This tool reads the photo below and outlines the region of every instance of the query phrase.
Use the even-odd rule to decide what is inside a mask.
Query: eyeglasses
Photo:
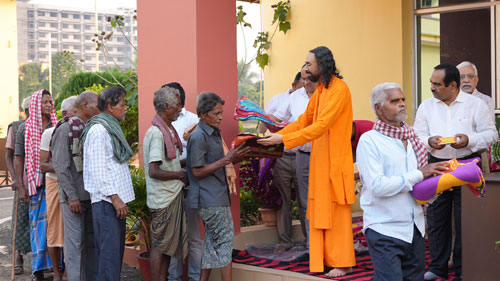
[[[471,74],[466,74],[468,75],[461,74],[460,77],[460,79],[463,79],[467,77],[468,79],[472,79],[476,77],[477,77],[477,75]]]

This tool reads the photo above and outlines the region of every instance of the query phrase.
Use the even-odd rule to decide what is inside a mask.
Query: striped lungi
[[[21,252],[21,253],[25,254],[31,251],[30,238],[29,213],[29,205],[21,202],[19,202],[17,213],[18,218],[17,219],[16,242],[16,250]],[[18,199],[18,192],[16,189],[14,196],[12,215],[12,232],[14,229],[15,217],[16,207],[16,203]]]
[[[176,198],[166,208],[156,209],[150,209],[152,217],[151,228],[151,234],[152,246],[162,253],[166,255],[180,259],[184,259],[186,256],[188,251],[187,246],[187,227],[184,209],[184,201],[183,192],[179,192]]]
[[[35,195],[30,196],[29,210],[30,232],[32,255],[32,272],[34,272],[46,269],[51,268],[52,264],[48,252],[46,235],[47,227],[46,199],[45,196],[45,187],[39,187]]]

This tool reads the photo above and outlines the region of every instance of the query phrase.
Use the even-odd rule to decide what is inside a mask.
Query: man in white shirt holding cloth
[[[485,102],[474,96],[460,90],[460,72],[455,66],[445,63],[434,67],[434,71],[430,79],[432,92],[434,97],[424,101],[418,108],[414,125],[415,131],[430,152],[429,162],[437,162],[455,158],[459,159],[467,159],[480,156],[481,151],[491,146],[498,139],[498,133]],[[451,190],[443,192],[437,199],[428,206],[427,211],[428,235],[431,260],[428,271],[425,275],[425,280],[432,280],[448,277],[448,261],[451,253],[452,243],[452,209],[454,214],[455,226],[455,241],[453,255],[453,265],[456,276],[461,280],[462,270],[461,223],[461,187],[456,187]],[[440,143],[440,137],[456,137],[456,143],[446,145]]]
[[[460,73],[460,79],[461,83],[460,87],[462,91],[472,95],[479,98],[485,102],[490,112],[490,115],[494,123],[495,121],[495,105],[493,99],[489,96],[482,93],[477,90],[477,86],[479,79],[477,68],[473,63],[466,61],[462,61],[457,67]]]
[[[306,214],[308,197],[309,175],[309,167],[310,159],[311,143],[309,142],[297,148],[296,157],[296,173],[298,189],[297,192],[297,198],[300,212],[299,215],[301,222],[301,227],[307,241],[309,237],[309,226]],[[278,109],[274,116],[281,121],[287,121],[292,122],[297,120],[299,116],[304,113],[308,105],[309,100],[315,91],[318,84],[318,82],[312,82],[307,78],[308,76],[303,69],[301,72],[301,78],[303,87],[293,92],[289,97],[288,103]],[[299,260],[308,260],[307,256],[301,256]],[[308,247],[308,243],[306,242],[306,246]]]
[[[423,280],[425,267],[425,226],[423,210],[411,194],[414,185],[435,173],[440,174],[446,169],[443,162],[439,163],[427,164],[427,152],[423,143],[416,135],[412,127],[403,121],[407,119],[405,100],[400,85],[393,83],[383,83],[375,87],[372,91],[370,101],[377,118],[373,129],[363,134],[360,139],[357,148],[357,162],[363,186],[360,201],[363,212],[364,231],[367,241],[374,268],[374,280],[411,280],[418,281]]]

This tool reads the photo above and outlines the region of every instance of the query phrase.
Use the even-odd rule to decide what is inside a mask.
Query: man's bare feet
[[[325,275],[328,277],[338,277],[343,276],[347,274],[352,272],[352,267],[340,267],[338,268],[334,268],[329,272]]]

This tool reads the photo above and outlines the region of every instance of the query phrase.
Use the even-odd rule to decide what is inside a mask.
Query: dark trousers
[[[282,204],[280,208],[277,212],[277,229],[280,240],[280,244],[290,249],[293,245],[292,232],[292,190],[297,188],[296,165],[296,157],[294,153],[285,152],[283,156],[277,159],[274,168],[272,172],[273,176],[273,183],[280,192]],[[299,205],[299,212],[301,212],[301,205]]]
[[[424,280],[425,262],[425,240],[415,225],[414,230],[412,243],[408,243],[402,240],[381,234],[373,230],[368,228],[365,233],[370,253],[374,268],[374,281],[399,281],[403,280],[408,281],[420,281]]]
[[[462,248],[461,225],[461,187],[454,187],[452,191],[445,191],[431,204],[427,207],[427,228],[429,244],[429,248],[431,261],[428,270],[440,276],[445,277],[448,275],[448,261],[451,255],[452,243],[452,218],[454,215],[455,229],[455,240],[453,254],[453,265],[456,276],[462,276]],[[430,155],[429,163],[445,161],[450,159],[440,159]],[[478,154],[474,154],[461,158],[459,160],[468,159],[481,156]]]
[[[105,201],[101,201],[92,204],[92,211],[94,230],[94,235],[96,247],[97,261],[97,272],[96,281],[105,281],[120,280],[120,276],[125,244],[125,219],[118,219],[115,209],[111,203]]]

